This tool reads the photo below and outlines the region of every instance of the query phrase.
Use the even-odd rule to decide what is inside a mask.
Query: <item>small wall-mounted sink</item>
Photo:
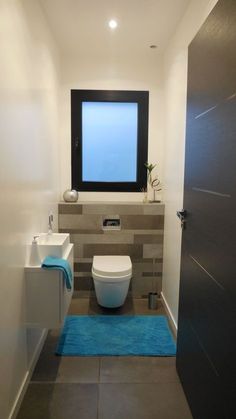
[[[26,301],[26,321],[27,327],[52,329],[59,328],[63,325],[64,320],[68,310],[73,293],[73,281],[72,289],[68,290],[61,271],[52,269],[43,269],[40,263],[37,265],[30,265],[25,266]],[[73,267],[74,263],[73,254],[73,244],[69,243],[69,235],[53,233],[52,235],[41,234],[36,241],[42,243],[36,245],[41,247],[41,251],[44,256],[51,255],[58,256],[62,254],[63,258],[67,260],[71,268],[73,278]],[[63,249],[66,245],[68,243],[65,253],[63,255]]]
[[[41,259],[43,259],[47,256],[62,257],[66,252],[70,243],[70,239],[69,234],[65,233],[54,233],[50,234],[46,233],[41,233],[43,234],[40,234],[37,240],[39,252]]]

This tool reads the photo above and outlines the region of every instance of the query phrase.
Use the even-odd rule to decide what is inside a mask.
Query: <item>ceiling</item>
[[[141,55],[148,52],[155,54],[161,53],[172,35],[190,0],[39,0],[54,37],[63,55],[106,55],[111,52],[118,55]],[[117,19],[118,23],[118,28],[112,31],[107,24],[111,18]],[[150,50],[152,44],[156,44],[158,48]]]

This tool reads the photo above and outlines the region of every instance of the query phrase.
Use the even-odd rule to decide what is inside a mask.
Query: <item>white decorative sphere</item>
[[[65,191],[63,195],[63,198],[65,202],[77,202],[79,194],[78,195],[78,191],[72,189],[72,190],[69,189]]]

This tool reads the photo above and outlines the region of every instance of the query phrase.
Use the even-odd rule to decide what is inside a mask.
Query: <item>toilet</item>
[[[92,272],[92,276],[94,281],[96,297],[99,305],[108,308],[114,308],[122,306],[124,303],[128,292],[131,276],[132,278],[132,265],[130,257],[121,255],[117,256],[94,256],[93,259]]]

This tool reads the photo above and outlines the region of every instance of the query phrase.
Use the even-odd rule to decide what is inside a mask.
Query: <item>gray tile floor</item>
[[[171,357],[162,358],[158,357],[65,357],[55,356],[54,353],[60,331],[52,329],[49,333],[19,412],[17,419],[192,419],[184,394],[175,369],[175,358]],[[95,298],[85,299],[80,298],[75,294],[70,307],[70,314],[109,314],[111,310],[104,310],[97,305]],[[143,299],[133,300],[129,298],[123,308],[111,312],[118,314],[163,314],[164,310],[160,302],[158,310],[152,311],[147,308],[147,300]]]

